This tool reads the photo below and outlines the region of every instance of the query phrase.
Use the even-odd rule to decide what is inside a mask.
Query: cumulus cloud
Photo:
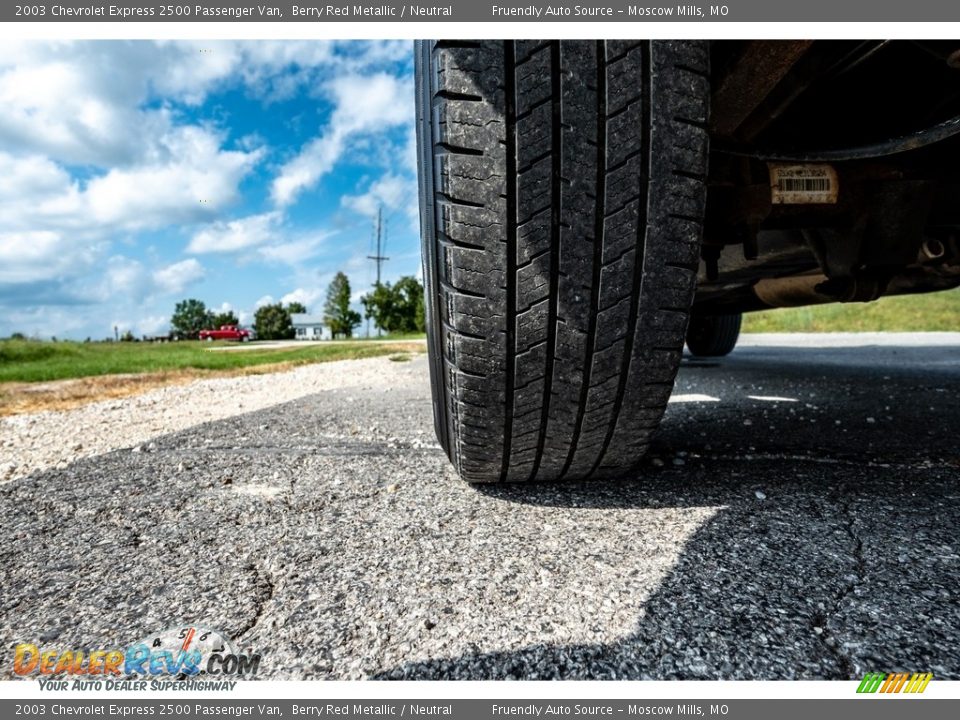
[[[371,217],[375,217],[379,208],[383,207],[388,210],[400,208],[407,210],[417,207],[417,191],[415,181],[411,178],[403,177],[389,173],[373,181],[366,192],[359,195],[346,195],[341,198],[341,205],[359,214]]]
[[[257,252],[265,261],[279,263],[295,266],[299,265],[317,256],[323,249],[328,238],[335,235],[337,231],[319,231],[287,241],[275,242],[259,248]]]
[[[159,97],[190,105],[199,105],[212,92],[240,79],[249,92],[266,99],[283,99],[306,87],[315,87],[324,76],[360,72],[397,63],[409,55],[408,43],[396,41],[363,43],[300,41],[267,42],[203,41],[18,42],[6,39],[0,52],[0,141],[65,162],[78,164],[113,165],[135,163],[150,155],[151,138],[164,135],[174,121],[167,107],[144,107],[152,98]]]
[[[159,292],[166,294],[180,293],[189,286],[201,280],[206,273],[203,267],[195,258],[189,258],[159,269],[153,273],[153,284]]]
[[[0,101],[6,110],[0,117],[0,140],[27,153],[40,153],[60,162],[101,166],[122,166],[136,164],[149,158],[154,149],[154,139],[165,137],[176,124],[174,116],[167,105],[144,107],[153,98],[159,95],[171,100],[188,103],[200,101],[217,82],[226,78],[240,59],[232,48],[226,45],[221,53],[200,53],[199,45],[140,42],[11,43],[0,55]]]
[[[73,274],[79,271],[89,271],[101,253],[99,247],[74,243],[57,233],[49,231],[16,231],[12,232],[0,232],[0,282],[7,284],[31,283],[39,281],[52,280]]]
[[[327,83],[326,90],[335,107],[328,124],[321,135],[307,143],[295,157],[282,166],[272,185],[271,194],[275,203],[280,207],[292,204],[299,194],[315,185],[323,176],[330,172],[348,148],[350,141],[365,134],[382,133],[389,129],[412,121],[412,85],[409,80],[382,72],[365,76],[355,75],[338,77]]]
[[[4,227],[34,230],[67,231],[89,237],[113,232],[155,228],[204,220],[235,200],[239,183],[259,159],[260,152],[223,151],[215,134],[195,128],[185,128],[166,139],[165,153],[154,161],[134,168],[113,168],[82,183],[48,159],[37,156],[17,157],[0,151],[0,203]]]
[[[89,182],[82,198],[89,209],[91,220],[106,225],[117,225],[127,229],[147,228],[204,220],[238,198],[238,184],[259,160],[263,152],[224,151],[220,146],[221,139],[212,132],[194,127],[181,129],[165,138],[163,148],[165,156],[134,168],[113,169]]]
[[[139,319],[133,323],[133,328],[138,335],[148,335],[148,336],[164,334],[169,331],[170,325],[170,317],[165,315],[151,315]]]
[[[194,235],[187,248],[188,252],[197,254],[235,252],[263,244],[273,238],[281,216],[279,212],[270,212],[227,221],[219,221],[203,228]]]
[[[280,302],[285,305],[294,302],[300,303],[307,307],[311,312],[318,312],[321,302],[325,295],[324,291],[316,287],[309,288],[298,288],[286,294],[281,298]]]

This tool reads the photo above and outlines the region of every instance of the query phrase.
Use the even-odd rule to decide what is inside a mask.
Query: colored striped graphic
[[[887,674],[881,673],[867,673],[864,677],[857,689],[856,693],[907,693],[914,694],[923,693],[929,683],[933,677],[932,673],[891,673]]]

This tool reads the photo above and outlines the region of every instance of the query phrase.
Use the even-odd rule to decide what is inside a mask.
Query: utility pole
[[[382,205],[378,210],[376,233],[376,254],[366,257],[376,262],[376,283],[374,287],[377,288],[381,285],[381,269],[382,263],[390,259],[381,255],[382,247]],[[378,324],[378,338],[381,334],[381,329]]]
[[[382,206],[378,211],[376,231],[376,254],[367,258],[376,261],[376,286],[379,286],[381,281],[381,267],[383,262],[390,259],[381,255],[382,241]]]

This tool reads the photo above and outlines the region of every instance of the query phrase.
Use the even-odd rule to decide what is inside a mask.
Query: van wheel
[[[707,316],[695,315],[691,318],[687,332],[686,346],[694,356],[703,357],[718,357],[725,356],[733,350],[739,337],[742,321],[742,314]]]
[[[575,41],[418,42],[416,57],[421,215],[428,336],[436,434],[459,473],[468,482],[535,481],[617,476],[630,471],[641,458],[666,406],[681,357],[698,268],[707,163],[708,51],[707,42]]]

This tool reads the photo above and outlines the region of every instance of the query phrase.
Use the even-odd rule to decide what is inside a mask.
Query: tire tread
[[[424,236],[427,275],[432,272],[437,318],[432,347],[443,357],[434,379],[438,436],[461,476],[471,482],[578,479],[624,473],[637,463],[666,405],[680,359],[695,282],[705,196],[708,75],[706,44],[702,42],[518,41],[421,43],[417,77],[431,90],[421,98],[421,159],[431,158],[422,205],[436,229]]]

